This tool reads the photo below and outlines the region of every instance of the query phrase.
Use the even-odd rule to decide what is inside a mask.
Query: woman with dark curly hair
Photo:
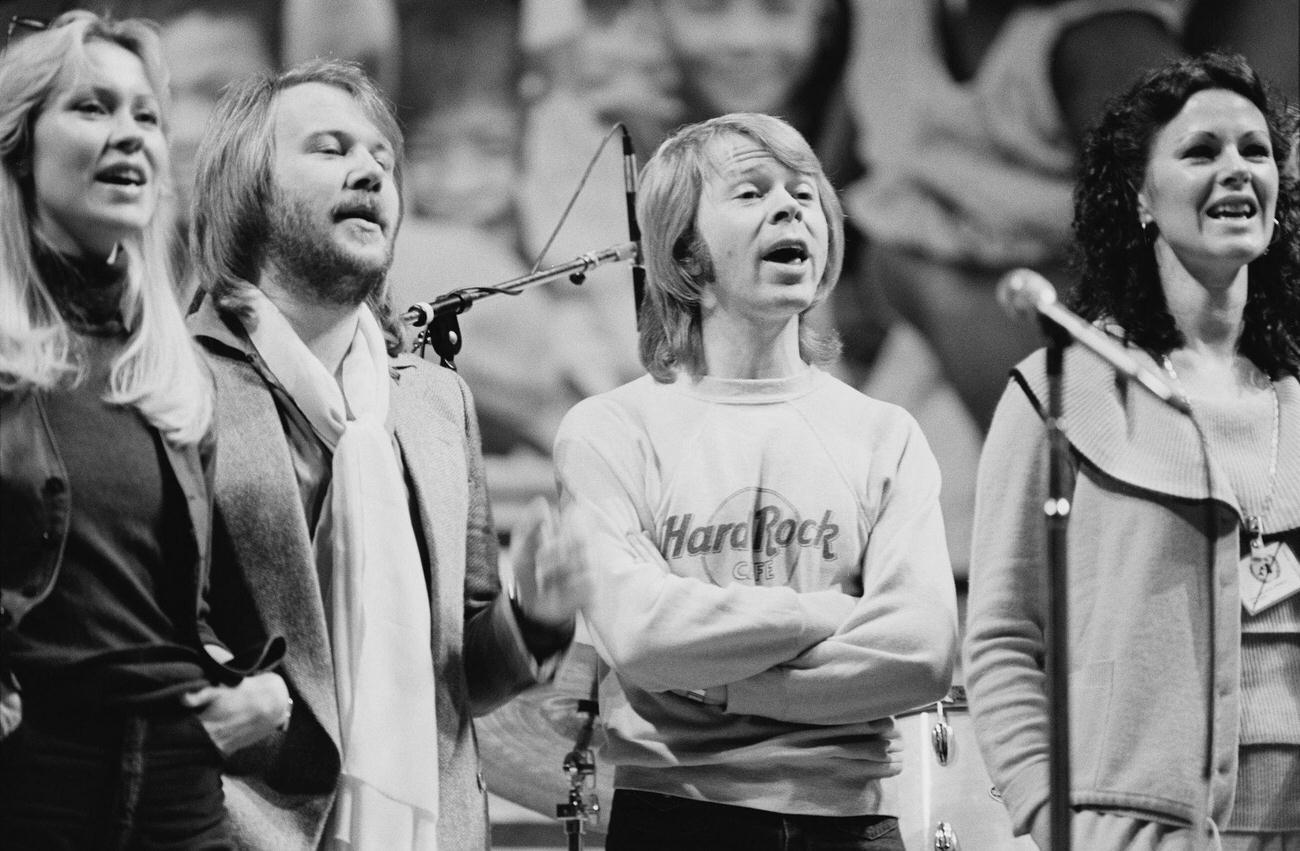
[[[1140,362],[1163,375],[1191,406],[1190,418],[1118,383],[1108,367],[1085,351],[1067,351],[1063,392],[1072,507],[1068,537],[1072,837],[1078,849],[1300,849],[1300,519],[1300,261],[1296,177],[1285,170],[1296,130],[1277,99],[1240,56],[1211,53],[1155,69],[1112,103],[1088,140],[1075,193],[1074,231],[1080,277],[1072,298],[1078,311],[1123,342]],[[970,701],[980,747],[1017,829],[1048,848],[1049,758],[1044,619],[1047,604],[1045,366],[1041,351],[1018,365],[1000,402],[984,450],[978,483],[966,657]]]

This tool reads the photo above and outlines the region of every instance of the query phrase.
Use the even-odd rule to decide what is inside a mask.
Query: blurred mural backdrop
[[[672,128],[728,111],[765,111],[785,116],[811,140],[844,200],[849,220],[848,258],[840,285],[819,319],[838,328],[845,345],[838,373],[865,392],[906,406],[920,421],[943,466],[945,511],[955,571],[964,579],[973,481],[981,437],[1011,364],[1038,345],[1036,330],[1007,318],[992,298],[997,279],[1012,267],[1031,266],[1065,287],[1073,155],[1101,103],[1142,69],[1166,57],[1219,45],[1242,52],[1295,103],[1299,0],[412,0],[0,0],[0,13],[50,16],[77,6],[158,21],[171,65],[177,210],[184,222],[194,155],[209,111],[230,79],[322,54],[354,59],[380,81],[398,109],[406,131],[405,214],[390,281],[399,307],[463,286],[494,284],[628,239],[619,140],[596,152],[618,122],[627,126],[642,163]],[[498,520],[505,533],[517,507],[534,494],[554,495],[549,453],[557,422],[575,401],[638,376],[630,272],[623,264],[597,269],[579,287],[563,280],[511,297],[489,298],[461,317],[466,344],[456,362],[477,396]]]
[[[618,122],[627,127],[642,164],[675,126],[734,110],[781,114],[807,135],[844,200],[848,225],[845,274],[818,319],[837,328],[845,344],[838,375],[871,395],[900,404],[917,417],[941,464],[947,538],[960,591],[966,576],[975,472],[983,433],[1011,366],[1039,344],[1036,328],[1009,319],[993,298],[997,280],[1010,269],[1028,265],[1067,288],[1070,191],[1079,143],[1107,97],[1161,59],[1217,46],[1241,52],[1295,104],[1300,83],[1298,0],[394,0],[0,0],[0,15],[50,15],[80,7],[158,21],[171,70],[179,265],[196,151],[213,105],[231,79],[323,54],[357,60],[381,83],[398,109],[406,133],[405,217],[389,284],[399,308],[465,286],[493,285],[628,239],[619,139],[597,152]],[[549,449],[559,420],[573,403],[639,376],[630,271],[621,263],[594,270],[580,287],[565,280],[480,302],[460,318],[465,342],[456,363],[476,394],[494,507],[503,540],[521,506],[538,494],[555,498]],[[539,812],[563,789],[557,771],[567,729],[537,701],[481,720],[480,735],[493,788],[537,790]],[[508,802],[493,801],[497,846],[560,845],[556,824],[540,814],[514,825]],[[195,281],[178,297],[192,301]]]

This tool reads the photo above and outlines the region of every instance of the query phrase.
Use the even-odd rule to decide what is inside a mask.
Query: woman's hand
[[[218,749],[227,756],[262,739],[277,729],[285,728],[293,705],[286,685],[278,673],[266,672],[246,678],[235,686],[210,686],[182,695],[182,704],[195,710],[197,716]]]

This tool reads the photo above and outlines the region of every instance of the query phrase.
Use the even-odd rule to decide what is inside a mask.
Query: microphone
[[[1140,365],[1125,348],[1105,333],[1059,303],[1055,288],[1045,277],[1029,269],[1022,268],[1011,271],[1002,278],[997,287],[997,299],[1012,316],[1037,316],[1047,320],[1107,362],[1127,380],[1136,382],[1167,405],[1187,415],[1191,414],[1190,407],[1184,398],[1176,393],[1160,375]]]
[[[641,234],[636,215],[636,204],[638,184],[638,169],[636,156],[630,134],[626,125],[620,123],[622,138],[622,147],[626,210],[628,224],[629,240],[636,245],[636,252],[632,266],[632,275],[634,294],[634,302],[638,318],[644,297],[645,283],[645,271],[641,246]]]

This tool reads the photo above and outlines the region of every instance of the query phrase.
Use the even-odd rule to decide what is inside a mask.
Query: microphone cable
[[[545,257],[568,218],[574,205],[584,189],[593,170],[606,146],[616,133],[626,132],[623,124],[619,122],[614,124],[601,140],[595,152],[590,159],[574,191],[568,201],[557,222],[537,256],[530,270],[530,274],[536,273],[540,268]]]
[[[537,274],[547,253],[550,249],[586,185],[605,148],[615,133],[623,132],[626,148],[630,146],[627,129],[622,122],[617,122],[607,131],[587,164],[579,181],[554,227],[530,268],[529,276]],[[454,370],[451,357],[460,351],[463,339],[453,313],[439,330],[437,339],[433,339],[434,323],[430,323],[417,334],[411,349],[423,357],[427,345],[432,342],[439,354],[443,365]],[[497,294],[516,296],[523,291],[499,286],[470,286],[453,290],[439,298],[445,300],[457,300],[460,306],[456,313],[462,312],[475,300],[485,295]],[[634,266],[640,266],[640,246],[638,238],[634,251]],[[574,283],[581,283],[581,271],[569,276]],[[644,271],[638,279],[634,270],[634,284],[643,280]],[[592,253],[579,259],[585,259],[596,254]]]

